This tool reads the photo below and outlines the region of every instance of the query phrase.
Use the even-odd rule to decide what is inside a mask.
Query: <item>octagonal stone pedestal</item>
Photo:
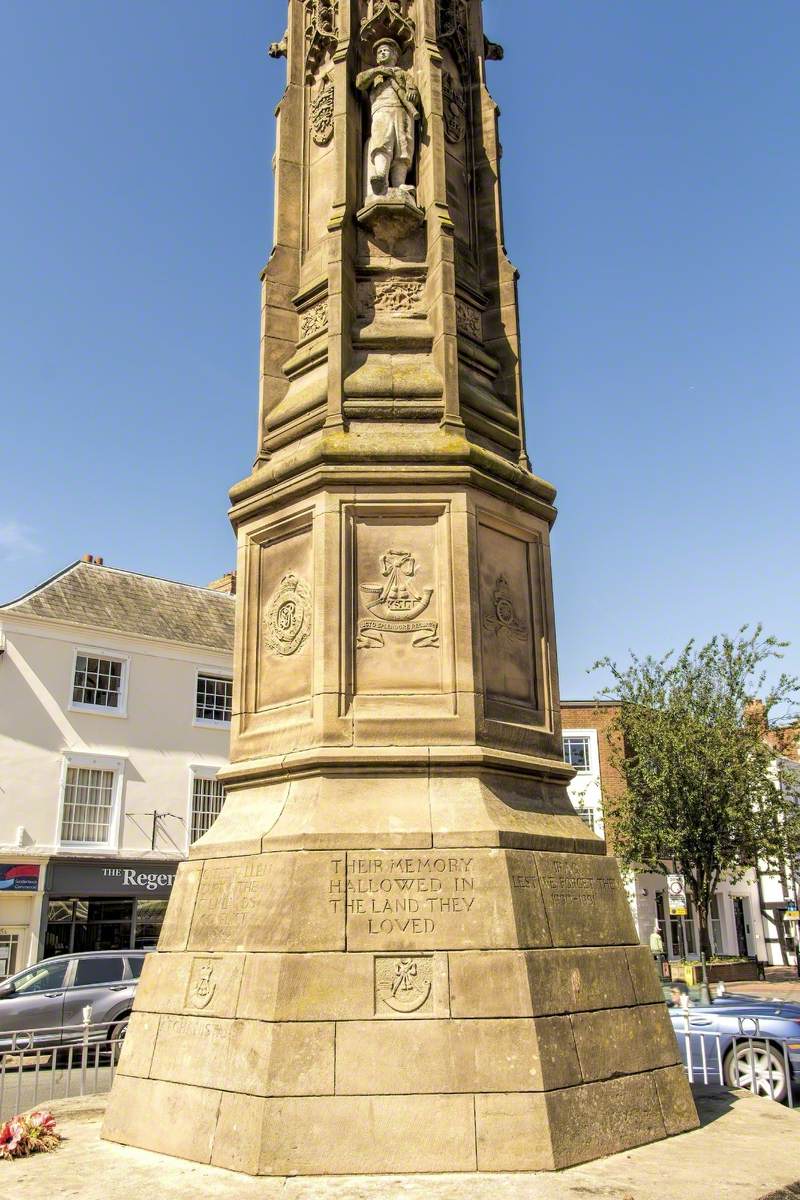
[[[181,865],[158,951],[146,961],[104,1128],[104,1137],[253,1174],[270,1175],[554,1170],[696,1127],[697,1117],[649,952],[638,944],[615,860],[598,854],[484,846],[354,849],[284,849],[277,828],[259,853],[226,854],[224,839],[236,825],[235,809],[196,848],[208,856]]]

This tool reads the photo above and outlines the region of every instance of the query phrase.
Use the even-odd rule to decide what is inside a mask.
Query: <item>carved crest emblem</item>
[[[334,129],[333,119],[334,107],[334,85],[330,79],[326,79],[316,97],[312,100],[310,108],[311,112],[310,118],[311,134],[314,142],[321,146],[326,145],[332,140]]]
[[[527,626],[517,616],[512,592],[507,577],[501,573],[497,578],[492,596],[494,613],[484,618],[484,627],[501,639],[523,642],[527,641],[529,635]]]
[[[448,141],[455,143],[463,139],[466,129],[466,107],[464,93],[462,88],[450,72],[444,71],[442,75],[443,109],[445,135]]]
[[[410,551],[389,549],[379,558],[381,573],[385,581],[383,584],[362,584],[363,604],[375,619],[362,619],[358,626],[357,647],[364,649],[384,646],[383,633],[414,633],[411,645],[418,647],[435,647],[439,645],[437,621],[418,621],[430,604],[434,591],[433,587],[418,590],[414,582],[418,564]]]
[[[196,961],[193,968],[187,996],[187,1005],[199,1010],[206,1008],[213,998],[216,988],[216,982],[214,978],[214,964],[209,961]]]
[[[311,591],[307,584],[290,571],[282,579],[278,588],[269,601],[264,611],[265,640],[267,648],[282,656],[294,654],[308,638],[311,628]]]
[[[424,1005],[430,996],[432,987],[432,960],[430,956],[416,956],[418,957],[376,958],[376,997],[380,1002],[396,1012],[407,1013],[416,1011]]]

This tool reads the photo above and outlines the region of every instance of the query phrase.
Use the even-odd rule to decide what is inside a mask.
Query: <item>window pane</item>
[[[196,709],[196,719],[212,721],[229,722],[231,718],[232,702],[232,681],[227,678],[201,674],[197,678]]]
[[[563,738],[564,754],[564,760],[580,770],[589,770],[589,737],[575,737],[567,736]]]
[[[90,768],[68,767],[66,775],[61,835],[63,842],[101,844],[108,842],[113,805],[114,772]]]
[[[220,812],[224,801],[224,788],[221,782],[215,779],[195,777],[193,783],[193,793],[190,838],[192,843],[210,829]]]
[[[130,957],[128,960],[129,971],[132,978],[137,979],[140,977],[143,965],[144,959],[141,955],[136,957]]]
[[[77,654],[76,658],[75,673],[73,684],[73,702],[105,708],[118,708],[122,683],[123,661]]]
[[[123,958],[110,957],[97,959],[83,959],[78,962],[75,979],[75,986],[79,986],[100,983],[115,983],[123,980],[124,962]]]
[[[57,989],[63,986],[67,965],[66,961],[51,964],[43,963],[38,965],[22,976],[15,986],[18,993],[31,993]]]

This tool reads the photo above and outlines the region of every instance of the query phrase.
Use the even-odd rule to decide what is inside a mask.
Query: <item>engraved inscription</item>
[[[366,857],[352,859],[346,879],[332,878],[330,903],[338,913],[344,905],[348,913],[366,917],[368,935],[377,936],[395,933],[416,935],[433,934],[444,917],[469,915],[477,901],[472,870],[473,858],[460,856],[415,856],[401,857]]]
[[[567,863],[556,860],[552,865],[551,873],[541,875],[541,883],[547,899],[561,904],[576,905],[595,905],[598,901],[611,896],[619,890],[618,881],[612,877],[600,875],[585,875],[575,870]],[[517,886],[516,880],[515,876],[512,881]]]
[[[214,973],[214,960],[207,958],[195,958],[192,963],[184,1007],[202,1010],[210,1004],[216,990],[216,981]]]
[[[414,581],[418,566],[414,557],[409,551],[389,549],[380,558],[380,569],[385,581],[383,584],[362,584],[363,603],[374,619],[361,619],[358,624],[357,647],[365,650],[385,645],[383,633],[413,633],[411,644],[414,648],[439,646],[438,622],[417,620],[428,608],[435,590],[429,587],[418,591]]]
[[[282,578],[278,588],[266,606],[264,616],[266,647],[281,656],[293,655],[308,638],[311,628],[311,594],[309,586],[291,571]]]
[[[433,957],[429,955],[415,956],[375,956],[375,981],[376,1013],[386,1007],[398,1013],[409,1013],[419,1011],[430,999],[433,981]]]

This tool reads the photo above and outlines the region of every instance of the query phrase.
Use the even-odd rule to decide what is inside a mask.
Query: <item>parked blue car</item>
[[[710,1005],[691,1004],[687,1010],[672,1005],[669,1010],[685,1066],[690,1067],[693,1081],[744,1087],[779,1101],[785,1100],[789,1094],[789,1088],[800,1080],[800,1004],[739,994],[716,997]]]

